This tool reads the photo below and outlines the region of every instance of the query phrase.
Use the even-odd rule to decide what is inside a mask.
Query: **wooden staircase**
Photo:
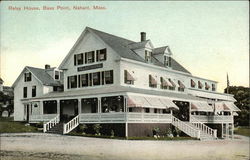
[[[172,125],[176,127],[191,137],[196,138],[202,140],[212,140],[217,139],[217,130],[210,128],[204,124],[199,122],[199,123],[184,122],[173,116],[172,117]]]
[[[58,114],[56,117],[52,119],[48,122],[44,124],[44,129],[42,130],[46,133],[61,134],[66,134],[73,130],[74,129],[79,125],[79,115],[78,115],[71,120],[65,124],[61,122],[60,123],[59,116]]]
[[[63,134],[63,125],[65,124],[61,123],[57,123],[54,127],[50,128],[46,133],[60,134]]]

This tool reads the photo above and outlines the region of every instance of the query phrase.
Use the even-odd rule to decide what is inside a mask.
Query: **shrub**
[[[100,129],[102,128],[100,124],[94,124],[93,127],[94,132],[95,130],[96,135],[100,135]]]

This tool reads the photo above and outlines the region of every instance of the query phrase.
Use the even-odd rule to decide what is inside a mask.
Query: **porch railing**
[[[192,122],[210,123],[233,123],[233,116],[229,115],[191,115],[190,120]],[[193,116],[193,120],[192,118]]]
[[[167,114],[149,113],[134,113],[130,112],[128,113],[120,112],[116,112],[114,113],[82,113],[79,115],[81,124],[82,123],[120,123],[124,122],[137,123],[156,123],[154,122],[163,123],[171,123],[172,119],[171,118],[171,114]]]
[[[60,119],[59,115],[56,115],[55,117],[48,122],[43,124],[43,132],[46,132],[47,131],[58,123],[59,123]]]
[[[191,123],[200,130],[202,130],[200,131],[215,138],[217,138],[217,130],[215,129],[213,129],[209,127],[201,122],[198,121],[198,120],[191,116],[190,119]]]
[[[35,122],[47,122],[51,120],[52,119],[58,115],[56,114],[43,114],[39,115],[30,115],[29,121],[30,123]]]
[[[190,122],[184,122],[173,116],[172,117],[172,125],[173,125],[188,135],[192,137],[200,139],[201,133],[201,131],[190,125],[187,124]]]
[[[65,125],[64,123],[63,130],[63,134],[66,134],[73,130],[75,128],[79,125],[79,115],[78,115],[75,117],[67,123]]]

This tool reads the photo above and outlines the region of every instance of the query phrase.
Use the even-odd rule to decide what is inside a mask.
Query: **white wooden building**
[[[43,69],[26,66],[13,85],[14,89],[14,117],[15,121],[27,121],[31,123],[44,122],[44,131],[46,132],[64,121],[63,134],[68,133],[80,124],[93,124],[97,123],[107,125],[117,126],[125,134],[122,136],[150,136],[153,127],[158,127],[165,131],[172,126],[177,127],[189,136],[202,139],[233,136],[233,128],[234,116],[239,109],[234,104],[235,100],[232,95],[216,92],[217,82],[213,80],[206,79],[194,76],[175,60],[169,46],[154,48],[151,41],[146,39],[146,33],[141,31],[141,42],[136,42],[87,27],[86,27],[72,48],[58,68],[52,68],[48,65]]]

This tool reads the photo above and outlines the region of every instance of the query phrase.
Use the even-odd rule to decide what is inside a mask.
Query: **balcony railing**
[[[79,115],[80,119],[80,123],[123,123],[127,122],[132,123],[170,123],[172,122],[172,118],[171,114],[167,114],[149,113],[131,113],[117,112],[115,113],[82,113]]]
[[[208,123],[233,123],[233,116],[229,115],[215,115],[211,116],[205,115],[191,115],[190,121],[192,122],[196,122],[195,120],[196,118],[197,122]]]
[[[52,119],[58,115],[56,114],[44,114],[40,115],[30,115],[29,121],[30,123],[43,122],[47,122],[51,120]]]

